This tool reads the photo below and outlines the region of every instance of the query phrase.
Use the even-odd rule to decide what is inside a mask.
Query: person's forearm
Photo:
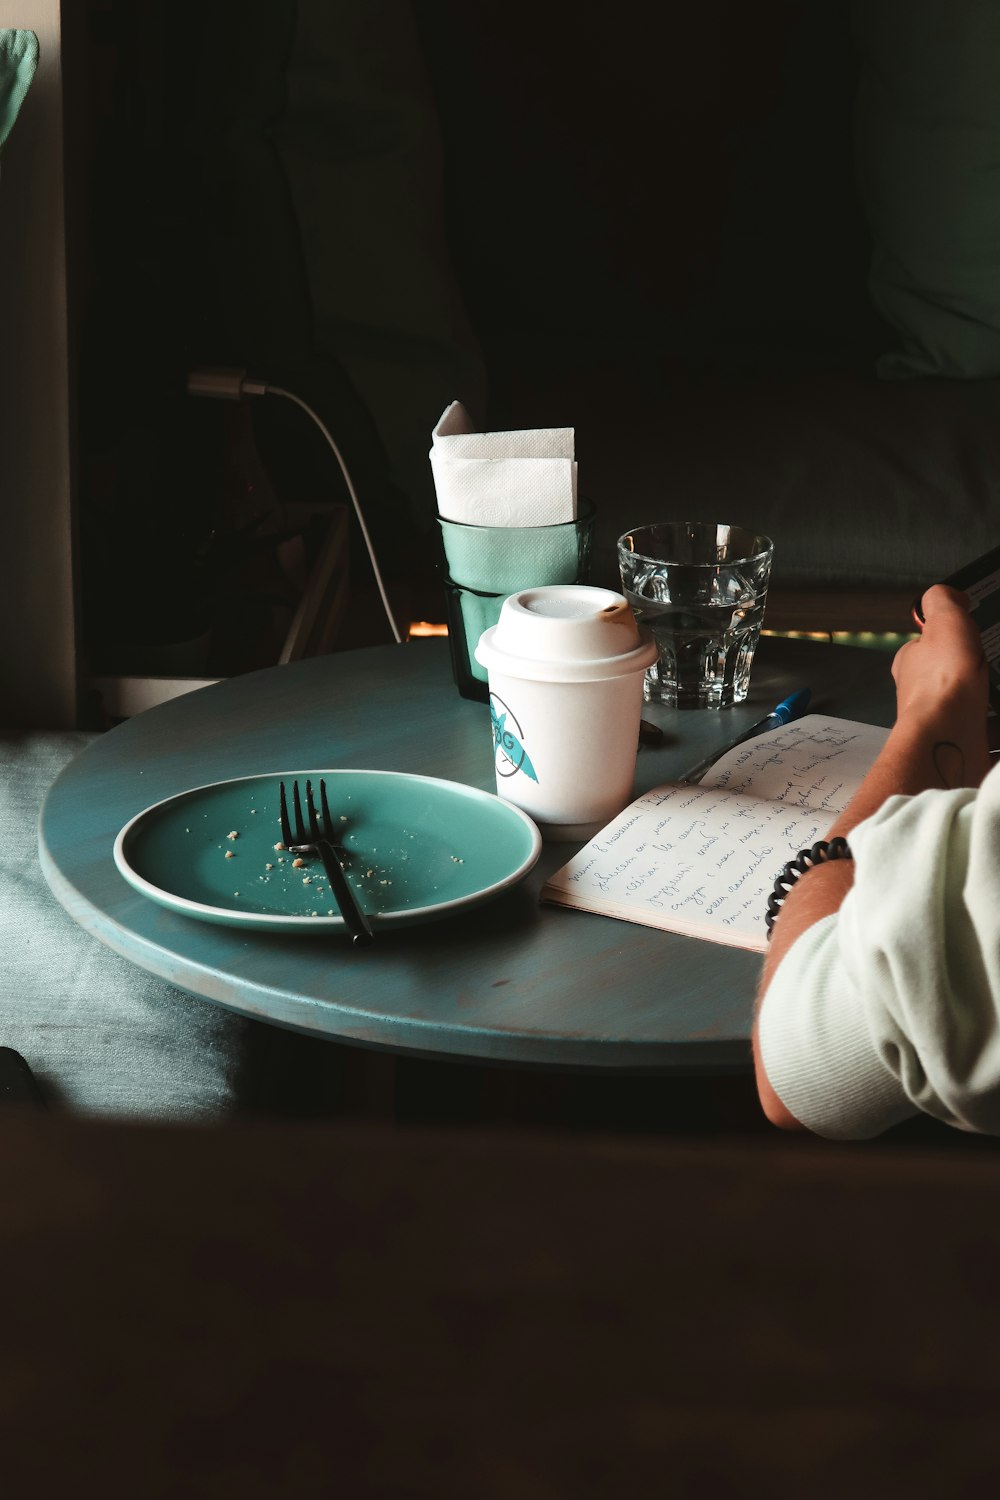
[[[945,707],[932,715],[920,716],[912,713],[897,720],[883,748],[848,807],[831,828],[829,837],[846,837],[861,822],[875,812],[889,796],[896,794],[914,795],[927,790],[978,786],[989,768],[985,721],[965,724]]]
[[[915,794],[934,788],[978,786],[989,766],[985,729],[973,719],[969,728],[964,717],[944,707],[932,715],[911,714],[897,721],[877,759],[845,811],[837,819],[826,837],[849,837],[850,833],[894,794]],[[853,862],[839,859],[816,866],[792,888],[774,925],[757,995],[757,1011],[777,966],[799,936],[815,923],[836,912],[853,884]],[[759,1095],[770,1120],[787,1128],[796,1128],[797,1123],[771,1089],[760,1060],[755,1021],[754,1050]]]
[[[985,727],[956,729],[956,717],[944,708],[926,717],[911,715],[896,722],[883,748],[846,810],[837,818],[826,838],[845,837],[880,807],[893,794],[915,794],[929,789],[979,785],[989,766]],[[781,957],[808,926],[837,910],[854,879],[851,861],[832,861],[818,867],[792,889],[775,924],[765,963],[761,990],[762,994]]]

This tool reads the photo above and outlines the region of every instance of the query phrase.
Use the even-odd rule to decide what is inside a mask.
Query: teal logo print
[[[507,706],[495,695],[491,693],[490,704],[496,769],[498,776],[509,777],[521,771],[537,783],[538,777],[522,742],[522,730],[518,722]]]

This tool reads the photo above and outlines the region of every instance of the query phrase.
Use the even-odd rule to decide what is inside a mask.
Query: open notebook
[[[717,761],[697,784],[673,783],[659,786],[633,802],[544,885],[541,900],[704,939],[763,952],[766,947],[765,910],[776,878],[787,861],[825,836],[838,814],[844,810],[888,736],[887,729],[820,715],[810,715],[737,746]]]

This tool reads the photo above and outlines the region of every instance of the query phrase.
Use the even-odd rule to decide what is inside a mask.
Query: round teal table
[[[223,681],[154,708],[108,731],[78,756],[53,784],[42,810],[39,834],[41,864],[53,892],[83,928],[133,961],[200,998],[285,1027],[397,1053],[619,1072],[729,1071],[748,1067],[752,1006],[760,959],[754,954],[539,903],[540,887],[577,846],[550,844],[523,883],[484,906],[417,927],[384,929],[370,948],[355,948],[341,934],[302,938],[222,928],[163,909],[129,887],[112,860],[118,830],[141,809],[183,790],[214,781],[305,766],[394,770],[438,777],[494,790],[489,709],[459,697],[452,683],[446,641],[430,640],[319,657]],[[888,654],[811,642],[768,639],[761,643],[749,702],[728,712],[677,712],[648,705],[643,714],[663,730],[663,745],[639,751],[635,794],[682,775],[703,756],[736,736],[796,687],[810,685],[815,710],[884,725],[892,723],[893,697]]]

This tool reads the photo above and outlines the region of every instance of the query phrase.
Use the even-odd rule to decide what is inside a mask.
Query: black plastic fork
[[[283,842],[290,851],[298,855],[319,855],[338,906],[355,945],[371,944],[373,934],[367,917],[360,906],[348,881],[336,845],[329,835],[333,828],[324,781],[320,780],[320,795],[323,823],[321,827],[314,800],[311,780],[307,780],[305,786],[308,824],[303,814],[298,781],[292,782],[292,797],[295,822],[294,829],[290,822],[284,781],[280,785],[280,824]]]

